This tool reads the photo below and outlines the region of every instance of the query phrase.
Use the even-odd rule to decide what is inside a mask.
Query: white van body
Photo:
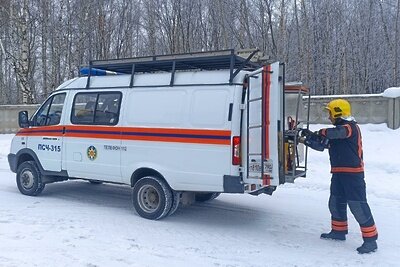
[[[22,193],[35,196],[40,190],[33,192],[29,191],[35,182],[35,172],[40,173],[40,186],[56,181],[79,178],[97,182],[107,182],[135,186],[140,179],[147,177],[155,177],[163,183],[162,188],[170,191],[172,204],[167,202],[176,209],[183,194],[187,192],[208,193],[272,193],[278,185],[285,182],[282,163],[283,155],[282,145],[284,117],[282,68],[278,62],[252,71],[240,70],[229,83],[233,70],[192,70],[171,73],[137,73],[133,74],[79,77],[65,82],[57,88],[31,118],[28,127],[21,129],[13,139],[9,156],[10,168],[20,176]],[[145,199],[151,196],[152,190],[159,193],[161,187],[151,185],[139,192]],[[159,215],[146,217],[152,219],[158,219],[172,213],[165,208]],[[33,162],[38,170],[34,170],[26,164],[25,168],[19,166],[25,162]],[[155,206],[149,205],[148,210],[144,209],[144,215],[135,207],[141,216],[145,217]],[[239,139],[240,145],[235,144]]]

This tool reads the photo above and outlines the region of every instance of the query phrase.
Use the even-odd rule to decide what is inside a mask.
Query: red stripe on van
[[[149,141],[168,142],[187,143],[208,144],[229,145],[230,145],[230,140],[207,139],[194,138],[190,138],[170,137],[158,137],[138,136],[127,136],[123,135],[121,139],[128,140]]]
[[[62,136],[62,132],[64,127],[62,126],[56,125],[58,126],[46,126],[40,127],[24,128],[19,130],[16,134],[16,136]]]
[[[231,131],[227,130],[211,130],[191,129],[181,129],[161,128],[146,128],[130,127],[128,128],[122,128],[127,132],[133,132],[154,133],[160,133],[183,134],[204,135],[225,136],[231,136]]]
[[[69,126],[48,126],[22,129],[16,134],[20,136],[60,136],[82,138],[111,139],[133,140],[144,141],[172,142],[183,143],[212,144],[225,145],[231,145],[231,131],[227,130],[213,130],[191,129],[176,129],[125,127],[103,126],[86,126],[67,125]],[[63,134],[64,127],[65,127],[65,133]]]

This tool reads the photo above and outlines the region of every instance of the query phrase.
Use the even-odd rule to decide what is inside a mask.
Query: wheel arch
[[[163,180],[169,185],[168,181],[166,181],[165,177],[159,172],[157,170],[147,167],[143,167],[134,171],[134,173],[132,174],[130,182],[131,182],[131,187],[133,187],[136,183],[139,180],[144,177],[149,176],[154,176],[159,178]]]
[[[38,157],[34,151],[28,148],[24,148],[19,151],[16,155],[16,169],[18,169],[18,166],[24,162],[29,161],[34,161],[42,175],[46,175],[50,176],[52,175],[56,176],[69,177],[67,171],[65,170],[61,170],[60,172],[52,171],[48,171],[44,169]]]
[[[16,154],[16,156],[17,160],[15,161],[17,162],[16,167],[17,169],[23,162],[30,161],[34,161],[37,165],[38,166],[40,171],[44,170],[43,169],[42,166],[39,161],[37,156],[33,150],[26,148],[21,150]]]

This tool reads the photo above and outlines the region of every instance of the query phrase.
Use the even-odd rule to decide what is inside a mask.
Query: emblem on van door
[[[87,155],[89,159],[93,161],[94,160],[97,158],[97,149],[93,146],[89,146],[87,150]]]

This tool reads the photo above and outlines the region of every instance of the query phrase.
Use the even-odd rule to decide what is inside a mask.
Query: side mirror
[[[20,128],[28,128],[29,126],[29,124],[28,111],[20,111],[18,114],[18,123]]]

